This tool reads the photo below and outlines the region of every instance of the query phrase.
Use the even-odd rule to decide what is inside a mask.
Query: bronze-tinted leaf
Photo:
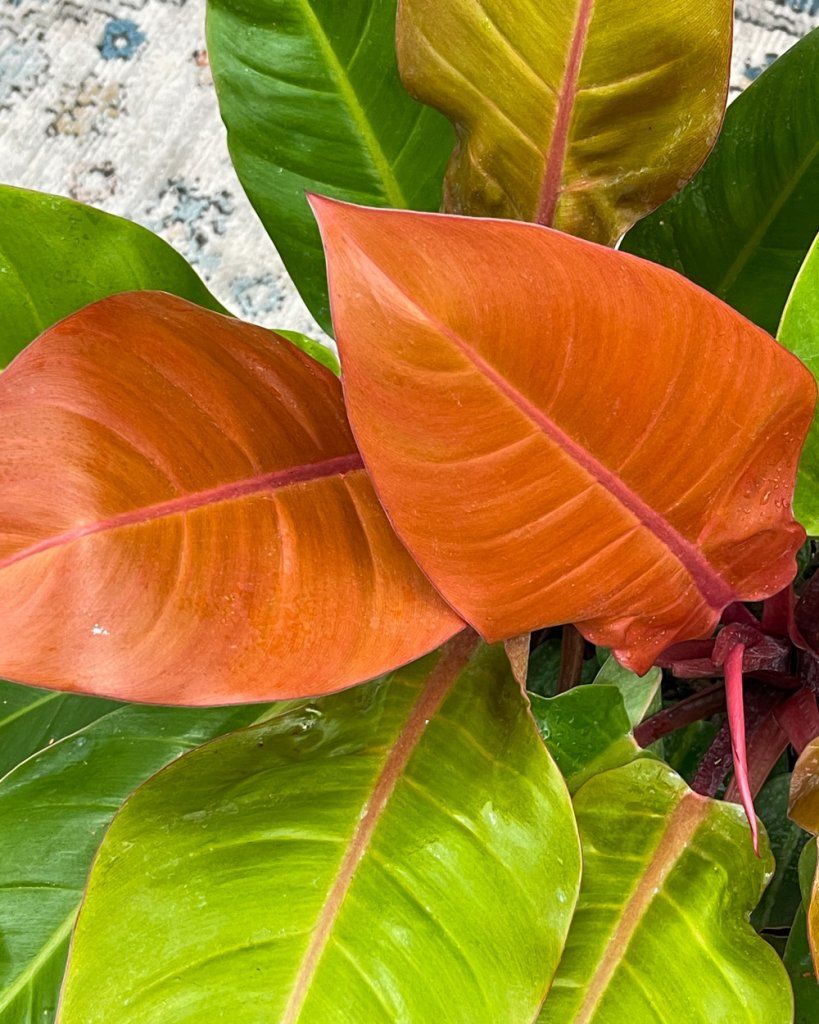
[[[400,536],[446,599],[488,639],[573,620],[591,641],[615,648],[622,663],[642,674],[671,642],[709,634],[727,603],[775,594],[792,578],[803,531],[792,519],[791,504],[797,459],[814,408],[815,386],[811,373],[769,336],[718,300],[667,269],[536,225],[361,208],[317,198],[315,204],[329,258],[331,296],[349,418],[377,491]]]

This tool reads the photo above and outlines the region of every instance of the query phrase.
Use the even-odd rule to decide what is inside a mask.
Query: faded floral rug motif
[[[142,223],[164,237],[192,263],[220,301],[241,317],[265,325],[321,334],[291,284],[276,253],[242,191],[229,160],[205,48],[205,0],[0,0],[0,182],[63,194]],[[819,25],[819,0],[737,0],[731,91],[734,96],[802,35]]]

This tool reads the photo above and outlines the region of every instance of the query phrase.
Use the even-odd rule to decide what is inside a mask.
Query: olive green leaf
[[[210,1024],[444,1022],[456,1024],[513,1024],[532,1020],[559,959],[579,885],[579,849],[568,793],[539,736],[501,645],[486,649],[464,634],[439,651],[381,681],[313,702],[310,715],[285,716],[216,741],[179,760],[135,793],[113,823],[95,862],[73,943],[59,1018],[61,1024]]]
[[[120,292],[145,289],[164,290],[219,312],[225,312],[179,253],[152,232],[131,222],[62,197],[0,185],[0,365],[4,366],[26,345],[47,328],[87,304]]]
[[[797,275],[783,312],[777,336],[779,341],[798,356],[819,380],[819,234],[814,241]],[[816,413],[803,448],[799,466],[794,501],[794,514],[811,536],[819,535],[819,413]]]
[[[304,192],[316,191],[365,205],[431,210],[439,208],[444,167],[453,144],[452,129],[443,117],[413,101],[402,87],[397,70],[394,44],[396,0],[209,0],[207,22],[208,49],[231,154],[238,176],[307,305],[325,330],[331,330],[323,253],[318,231]]]
[[[611,245],[628,227],[677,191],[701,165],[717,136],[727,93],[732,21],[730,0],[642,0],[572,0],[563,4],[538,0],[400,0],[397,45],[401,75],[411,93],[449,116],[459,138],[446,175],[445,201],[446,212],[530,220]]]
[[[71,933],[92,859],[113,815],[132,790],[177,756],[220,733],[254,721],[264,712],[259,706],[205,710],[116,705],[112,702],[40,691],[4,684],[3,699],[20,714],[0,732],[3,754],[16,750],[21,759],[28,756],[33,741],[57,740],[21,763],[0,782],[0,1024],[49,1024],[53,1021]]]
[[[814,30],[771,65],[728,109],[722,133],[705,165],[687,187],[629,232],[621,248],[676,269],[721,298],[769,332],[774,334],[796,273],[819,228],[819,48],[819,30]]]
[[[580,898],[561,964],[539,1020],[543,1024],[712,1024],[719,1020],[735,1024],[791,1024],[792,998],[787,975],[774,950],[754,932],[747,919],[773,870],[772,857],[764,839],[761,860],[754,855],[744,814],[737,806],[696,796],[674,772],[658,761],[643,759],[593,777],[575,794],[574,803],[583,850],[584,872]]]

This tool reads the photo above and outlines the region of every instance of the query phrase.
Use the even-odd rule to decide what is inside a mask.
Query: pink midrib
[[[412,709],[383,766],[317,920],[281,1019],[281,1024],[297,1024],[322,956],[326,948],[343,903],[383,813],[429,721],[441,707],[457,678],[468,662],[477,644],[477,636],[471,631],[466,631],[447,644],[432,672],[421,695]]]
[[[358,452],[317,462],[259,475],[117,514],[101,520],[81,525],[57,535],[46,538],[15,553],[0,561],[0,570],[45,551],[68,544],[92,535],[134,525],[139,525],[159,519],[189,512],[205,506],[216,504],[319,479],[364,469],[361,457]]]
[[[594,7],[594,0],[580,0],[562,84],[558,97],[555,122],[547,154],[539,198],[536,218],[538,223],[549,226],[553,223],[564,167],[574,106],[578,91],[579,76],[590,23]]]
[[[734,590],[711,566],[699,550],[659,513],[649,505],[618,476],[605,466],[521,393],[474,349],[464,338],[418,303],[416,299],[385,273],[357,243],[352,242],[366,261],[388,280],[391,286],[439,332],[445,337],[507,398],[550,439],[617,500],[669,550],[685,569],[697,587],[705,603],[718,613],[738,597]]]

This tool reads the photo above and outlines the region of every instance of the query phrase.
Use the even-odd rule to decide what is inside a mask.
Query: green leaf
[[[13,768],[34,753],[92,722],[118,706],[113,701],[21,686],[0,680],[0,779]]]
[[[315,191],[367,205],[436,210],[440,206],[443,172],[454,141],[451,127],[442,116],[412,100],[401,85],[395,60],[395,0],[209,0],[207,22],[208,49],[230,150],[238,176],[307,305],[325,330],[331,330],[323,253],[318,230],[305,198],[305,191]]]
[[[687,781],[691,783],[699,768],[701,760],[716,737],[718,730],[717,724],[710,720],[694,722],[683,728],[676,730],[662,739],[663,748],[662,755],[664,761]]]
[[[336,375],[340,377],[340,366],[337,356],[330,348],[299,332],[277,329],[276,333],[290,341],[300,349],[312,357]]]
[[[640,676],[619,664],[613,656],[609,656],[594,679],[595,684],[614,685],[621,693],[631,725],[635,727],[650,713],[660,709],[661,700],[662,670],[656,667],[651,668],[644,676]]]
[[[574,803],[583,850],[584,870],[580,899],[558,973],[539,1020],[543,1024],[714,1024],[791,1024],[791,995],[787,976],[776,953],[753,931],[747,919],[771,873],[773,862],[763,836],[762,859],[755,857],[746,820],[739,807],[699,797],[663,763],[644,759],[594,777],[575,794]]]
[[[784,310],[778,333],[778,340],[802,360],[819,381],[819,236],[817,236],[796,278]],[[819,534],[819,413],[816,413],[803,448],[798,471],[794,505],[794,513],[809,534],[815,536]]]
[[[621,693],[617,687],[600,685],[593,687],[579,686],[555,697],[548,698],[532,693],[530,699],[533,715],[546,745],[564,777],[570,793],[574,793],[593,775],[625,764],[644,754],[631,735],[631,726]]]
[[[721,137],[701,170],[689,185],[628,233],[621,248],[677,270],[720,297],[770,333],[774,333],[794,278],[819,227],[819,72],[819,30],[814,30],[777,60],[728,108]]]
[[[816,882],[817,862],[817,840],[814,836],[805,845],[800,854],[798,864],[798,878],[802,900],[807,904],[811,901],[813,894],[813,889]]]
[[[791,925],[801,901],[798,871],[799,856],[809,836],[801,828],[788,818],[788,801],[791,777],[789,772],[771,777],[755,799],[756,812],[767,830],[776,866],[774,875],[752,917],[752,922],[757,929],[786,927]]]
[[[555,694],[560,672],[561,658],[561,639],[548,639],[533,649],[529,658],[527,688],[532,692],[549,698]],[[595,677],[598,667],[594,659],[583,661],[580,680],[581,684],[591,683]]]
[[[795,1014],[792,1024],[815,1024],[819,1017],[819,989],[814,972],[807,934],[806,914],[803,906],[800,906],[793,923],[784,954],[784,962],[791,980],[795,1004]]]
[[[513,1024],[533,1018],[560,955],[579,883],[579,849],[568,793],[538,735],[501,645],[486,649],[464,635],[443,649],[384,680],[316,701],[310,714],[288,716],[217,741],[182,759],[139,790],[116,818],[95,864],[75,935],[63,996],[60,1024],[210,1024],[270,1024],[392,1023]]]
[[[86,305],[110,295],[131,290],[156,289],[172,293],[218,312],[225,312],[179,253],[157,236],[139,225],[62,197],[0,185],[0,365],[4,366],[24,347],[48,327]]]
[[[72,926],[78,910],[89,867],[106,828],[124,799],[139,785],[172,759],[220,733],[260,718],[259,706],[208,710],[116,705],[98,700],[54,694],[49,709],[60,708],[48,728],[49,735],[63,735],[78,724],[80,717],[101,710],[100,717],[24,761],[0,781],[0,1013],[0,1024],[46,1024],[53,1020]],[[3,748],[18,749],[24,757],[28,732],[42,739],[44,722],[34,722],[35,710],[21,716],[2,732]],[[33,706],[22,699],[27,692],[40,700],[42,692],[5,684],[4,695],[18,689],[17,697],[6,696],[20,711]]]

